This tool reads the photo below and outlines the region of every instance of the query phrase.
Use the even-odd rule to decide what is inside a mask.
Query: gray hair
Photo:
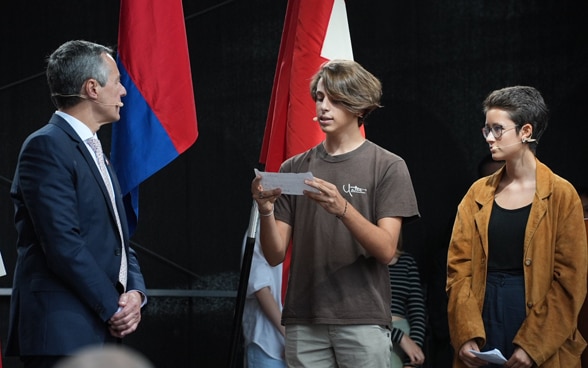
[[[63,44],[58,48],[48,57],[47,62],[46,76],[52,99],[57,108],[75,106],[80,100],[79,95],[82,87],[87,80],[91,78],[96,79],[101,86],[107,83],[109,71],[107,65],[102,57],[103,54],[112,55],[114,50],[102,45],[82,40],[72,40]]]

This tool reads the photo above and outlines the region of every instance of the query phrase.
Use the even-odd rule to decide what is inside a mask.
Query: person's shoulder
[[[541,197],[546,197],[554,193],[557,196],[568,195],[577,196],[577,191],[571,182],[554,172],[546,165],[537,160],[537,171],[536,175],[537,179],[537,191]]]
[[[500,175],[497,173],[491,175],[476,179],[470,186],[461,201],[460,206],[461,207],[466,204],[470,205],[479,204],[477,205],[490,203],[493,199],[496,188],[500,179]]]
[[[53,141],[55,142],[60,139],[63,134],[63,131],[52,124],[47,124],[30,133],[25,140],[23,145],[26,146],[32,144],[44,144],[46,145]],[[39,143],[41,142],[47,142],[45,143]]]
[[[33,138],[42,136],[53,137],[61,137],[69,133],[67,130],[68,125],[67,121],[57,114],[53,114],[47,123],[34,131],[27,138]]]
[[[555,195],[562,195],[571,196],[575,199],[576,196],[578,196],[578,192],[575,186],[571,182],[555,173],[552,173],[553,183],[552,190]]]
[[[398,164],[402,166],[406,166],[405,160],[399,155],[373,142],[366,140],[362,148],[366,155],[372,156],[377,162],[388,165],[393,165]]]
[[[471,191],[475,192],[480,190],[490,185],[491,181],[491,176],[486,176],[476,179],[470,186],[469,191]]]
[[[365,144],[366,149],[369,149],[379,153],[383,155],[391,157],[398,160],[404,160],[401,156],[378,144],[366,139]]]

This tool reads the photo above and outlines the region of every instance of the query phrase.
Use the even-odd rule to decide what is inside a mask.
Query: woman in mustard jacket
[[[535,157],[536,146],[547,125],[548,110],[539,92],[532,87],[516,86],[493,91],[483,103],[486,120],[482,131],[494,160],[505,160],[505,165],[494,174],[476,181],[459,204],[448,253],[448,275],[447,280],[449,329],[454,352],[454,367],[530,367],[569,368],[580,367],[580,355],[587,344],[577,329],[577,318],[586,294],[587,280],[587,245],[582,206],[577,192],[569,182],[555,174]],[[471,351],[487,351],[498,348],[507,360],[504,364],[491,364],[475,356]]]

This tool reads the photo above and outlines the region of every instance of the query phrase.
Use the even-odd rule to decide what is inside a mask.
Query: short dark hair
[[[486,98],[483,103],[483,111],[485,115],[490,109],[495,108],[507,111],[511,119],[516,125],[516,131],[519,132],[522,126],[528,123],[531,124],[533,129],[531,138],[535,140],[529,143],[531,149],[535,152],[536,147],[548,124],[549,112],[542,96],[538,90],[533,87],[525,86],[514,86],[504,88],[491,92]]]

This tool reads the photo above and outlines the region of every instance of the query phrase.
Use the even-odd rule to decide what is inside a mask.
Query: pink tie
[[[96,155],[99,170],[101,174],[106,187],[108,191],[118,227],[120,237],[122,246],[121,260],[121,264],[119,272],[119,281],[123,286],[124,290],[126,290],[127,282],[127,260],[121,224],[115,200],[114,192],[112,186],[107,169],[105,165],[104,157],[102,147],[100,142],[96,137],[92,137],[86,140],[86,141]]]

